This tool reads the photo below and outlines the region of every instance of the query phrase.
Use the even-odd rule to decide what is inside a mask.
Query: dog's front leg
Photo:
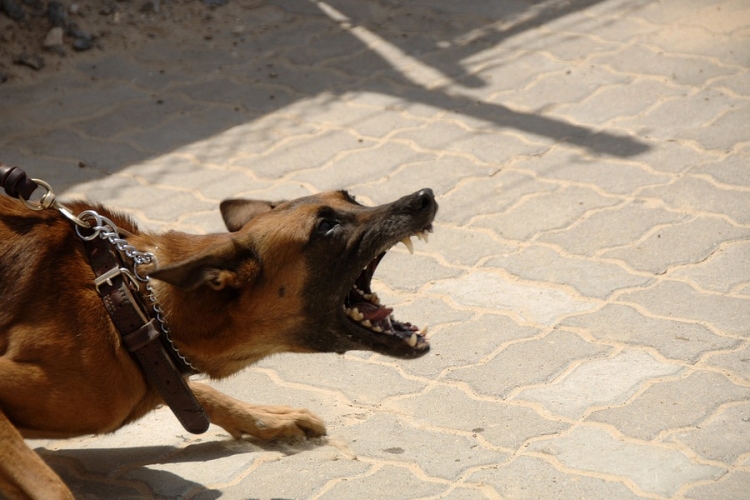
[[[211,422],[224,428],[236,439],[245,434],[265,440],[269,440],[282,437],[314,437],[326,434],[325,426],[321,419],[306,409],[296,409],[284,406],[273,406],[251,405],[230,397],[205,384],[190,381],[189,384],[199,402],[203,405],[210,418]]]
[[[73,495],[62,481],[36,453],[28,447],[20,433],[0,409],[0,497],[5,497],[9,499],[28,499],[73,500]]]

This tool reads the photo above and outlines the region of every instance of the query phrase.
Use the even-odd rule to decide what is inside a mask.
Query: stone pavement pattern
[[[435,235],[411,257],[403,248],[392,251],[379,269],[377,289],[400,317],[431,324],[433,351],[424,358],[406,363],[369,353],[277,356],[215,385],[247,401],[308,407],[328,421],[329,437],[301,443],[234,441],[218,427],[201,436],[188,435],[165,409],[110,436],[32,443],[81,498],[286,499],[390,498],[507,499],[747,499],[750,483],[750,2],[746,0],[587,0],[532,2],[356,0],[267,0],[247,9],[236,30],[186,44],[154,43],[125,54],[106,55],[32,86],[0,86],[0,158],[51,182],[68,197],[85,196],[126,209],[147,227],[202,232],[222,230],[216,206],[233,195],[277,200],[345,186],[365,202],[380,203],[430,185],[441,203]]]

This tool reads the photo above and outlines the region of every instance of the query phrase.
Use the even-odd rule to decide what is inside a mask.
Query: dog
[[[141,231],[130,218],[99,206],[76,201],[65,205],[75,214],[91,209],[113,221],[127,236],[128,245],[156,256],[139,271],[148,276],[176,349],[201,373],[215,379],[224,378],[271,354],[285,352],[310,353],[367,350],[402,359],[422,357],[431,348],[424,332],[407,322],[398,321],[370,288],[373,274],[386,252],[401,241],[411,248],[411,236],[426,237],[438,208],[432,190],[424,189],[388,204],[367,208],[344,191],[329,192],[282,202],[232,199],[221,202],[220,209],[229,232],[203,235],[175,232],[157,233]],[[9,498],[73,499],[66,485],[25,442],[24,438],[61,438],[110,432],[137,420],[164,402],[158,390],[148,383],[105,310],[83,242],[71,222],[56,210],[31,211],[15,199],[0,195],[0,492]],[[326,429],[320,418],[305,409],[251,405],[222,394],[211,386],[186,379],[188,386],[213,424],[223,427],[234,439],[247,435],[263,440],[325,435]],[[137,293],[146,295],[142,282]]]

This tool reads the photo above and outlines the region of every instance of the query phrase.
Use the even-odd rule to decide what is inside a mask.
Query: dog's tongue
[[[392,313],[393,309],[378,306],[368,301],[360,302],[352,305],[357,308],[361,314],[363,314],[364,318],[374,323],[375,322],[380,321],[388,317]]]

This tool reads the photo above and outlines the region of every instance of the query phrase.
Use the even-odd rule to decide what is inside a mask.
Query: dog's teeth
[[[419,335],[425,337],[425,340],[427,340],[427,338],[429,330],[429,325],[425,325],[422,329],[419,330]]]
[[[359,311],[356,307],[352,309],[352,318],[356,320],[357,321],[362,321],[364,318],[364,314]]]
[[[417,333],[413,333],[411,337],[409,338],[407,342],[410,347],[415,347],[417,343]]]
[[[370,321],[365,319],[366,320],[361,321],[361,324],[366,327],[369,328],[373,327]]]
[[[372,303],[379,306],[381,303],[378,295],[376,294],[378,293],[373,292],[371,295],[370,300]]]
[[[428,243],[429,241],[429,235],[427,231],[424,231],[420,234],[422,234],[422,237],[425,243]]]
[[[381,333],[383,332],[383,330],[382,328],[378,326],[374,326],[372,329],[374,332]]]
[[[411,240],[411,237],[407,236],[402,240],[401,241],[408,249],[410,253],[411,254],[415,253],[414,252],[413,244]]]

